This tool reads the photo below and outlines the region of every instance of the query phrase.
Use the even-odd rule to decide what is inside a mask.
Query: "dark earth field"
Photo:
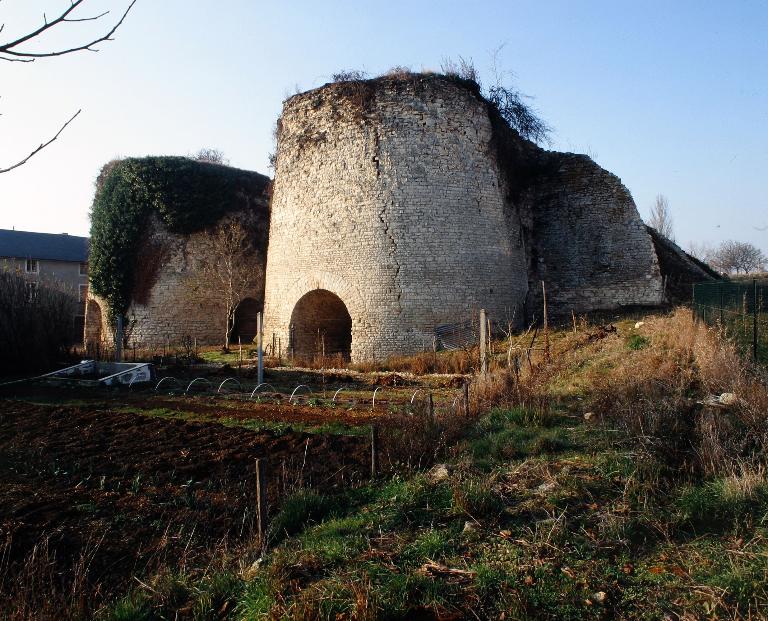
[[[257,431],[211,423],[156,417],[157,412],[168,414],[171,410],[153,409],[154,417],[106,407],[49,405],[7,400],[0,402],[0,539],[2,546],[2,590],[8,593],[25,586],[18,581],[21,575],[43,571],[47,576],[27,576],[36,580],[49,578],[66,590],[70,580],[85,580],[106,594],[132,576],[197,550],[196,542],[234,542],[253,535],[255,484],[255,458],[267,458],[270,465],[268,487],[272,503],[295,486],[311,486],[321,490],[357,481],[370,467],[368,437],[266,430]],[[316,413],[307,408],[289,406],[292,420],[312,422]],[[278,406],[251,406],[250,415],[258,408],[274,419]],[[169,405],[161,397],[155,406]]]

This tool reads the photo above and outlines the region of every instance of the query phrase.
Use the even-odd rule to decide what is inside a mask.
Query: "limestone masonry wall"
[[[599,309],[610,309],[633,305],[655,305],[662,302],[662,281],[652,241],[628,191],[617,177],[601,168],[585,155],[545,153],[543,172],[537,176],[526,197],[526,207],[531,211],[530,252],[530,271],[531,283],[528,304],[529,315],[541,316],[541,280],[546,284],[549,311],[554,315],[567,315]]]
[[[130,331],[130,339],[137,347],[156,348],[167,342],[177,345],[186,337],[196,339],[199,345],[224,344],[225,322],[224,307],[208,293],[221,290],[221,285],[203,274],[200,269],[210,243],[205,237],[213,227],[190,235],[171,234],[156,216],[152,216],[139,256],[144,268],[139,272],[132,302],[126,314],[126,329]],[[253,212],[238,211],[226,216],[242,223],[260,237],[256,246],[266,247],[266,216],[260,226],[255,221],[258,216]],[[256,300],[259,310],[263,305],[264,254],[258,254],[253,257],[251,268],[259,277],[259,285],[248,296]]]
[[[193,339],[200,345],[223,344],[225,332],[225,314],[219,298],[214,292],[221,291],[221,285],[205,275],[200,269],[210,250],[210,241],[207,237],[215,225],[196,233],[186,235],[172,234],[153,214],[144,234],[138,256],[135,285],[131,304],[125,316],[125,332],[130,346],[150,349],[161,348],[167,343],[178,348],[185,339]],[[257,277],[256,285],[249,295],[253,302],[247,305],[250,311],[263,309],[265,260],[268,225],[266,197],[253,210],[233,212],[224,217],[240,223],[250,232],[257,251],[251,259],[249,267]],[[85,342],[89,347],[99,343],[112,343],[113,329],[109,322],[107,302],[89,291],[85,322]]]
[[[470,82],[439,75],[407,74],[360,81],[337,82],[287,99],[278,126],[278,143],[271,203],[261,196],[252,212],[235,214],[255,226],[256,248],[268,250],[254,258],[251,268],[260,276],[249,309],[264,307],[266,342],[277,336],[283,351],[304,355],[339,354],[357,361],[431,349],[436,325],[463,322],[484,307],[497,324],[518,326],[541,317],[541,281],[545,282],[551,316],[663,302],[663,287],[657,252],[628,191],[617,178],[585,156],[545,151],[520,137]],[[185,236],[173,235],[154,217],[144,237],[133,300],[127,316],[132,342],[150,348],[191,336],[201,344],[222,342],[225,328],[222,312],[201,294],[217,285],[203,282],[197,294],[189,286],[205,256],[204,231]],[[97,306],[87,312],[86,334],[99,332]]]
[[[506,194],[491,147],[492,129],[485,105],[469,91],[448,81],[417,78],[334,84],[287,100],[280,123],[272,208],[266,282],[265,331],[290,343],[291,327],[302,329],[304,303],[294,315],[298,300],[314,290],[327,290],[342,300],[352,319],[351,358],[358,360],[412,352],[431,346],[434,325],[466,319],[470,310],[485,307],[495,318],[520,320],[527,290],[526,253],[516,214],[506,205]]]

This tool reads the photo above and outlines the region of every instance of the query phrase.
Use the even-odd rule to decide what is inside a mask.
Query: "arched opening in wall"
[[[88,299],[86,305],[86,310],[84,326],[84,341],[87,346],[95,346],[101,343],[103,339],[103,327],[102,310],[99,304],[94,299]]]
[[[231,341],[236,344],[239,338],[241,343],[252,343],[257,334],[258,326],[257,324],[258,314],[262,309],[256,300],[252,298],[246,298],[241,301],[236,310],[234,324]]]
[[[352,319],[343,301],[335,294],[327,290],[319,289],[305,294],[296,304],[291,317],[291,349],[295,355],[317,355],[334,356],[340,353],[346,361],[350,359],[352,338]]]

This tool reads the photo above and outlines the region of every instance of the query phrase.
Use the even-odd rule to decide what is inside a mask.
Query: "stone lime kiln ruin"
[[[521,326],[542,316],[542,280],[545,284],[550,317],[637,305],[657,305],[711,275],[673,244],[651,237],[622,181],[584,156],[543,150],[514,131],[472,81],[436,74],[406,74],[334,83],[287,99],[278,126],[278,147],[271,195],[266,176],[180,158],[147,158],[111,164],[102,171],[92,214],[92,294],[94,322],[86,319],[86,337],[105,333],[107,309],[130,316],[133,337],[142,348],[191,337],[201,344],[221,344],[222,318],[201,295],[189,300],[189,277],[210,259],[201,241],[226,217],[248,223],[254,250],[245,264],[258,275],[249,294],[248,316],[263,306],[266,342],[279,341],[283,351],[304,355],[339,353],[356,361],[431,349],[436,327],[463,322],[483,307],[500,326]]]
[[[435,326],[464,320],[472,309],[485,308],[498,323],[519,325],[540,311],[541,279],[546,282],[549,307],[559,315],[630,305],[656,305],[662,301],[662,280],[653,244],[630,195],[619,179],[584,156],[547,152],[518,136],[480,94],[475,83],[437,75],[410,75],[331,84],[287,99],[279,125],[266,274],[265,333],[275,333],[297,353],[341,352],[356,361],[431,348]]]

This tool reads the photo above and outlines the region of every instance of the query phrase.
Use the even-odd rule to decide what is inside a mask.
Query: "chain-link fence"
[[[717,325],[747,353],[765,364],[768,360],[768,284],[754,280],[748,283],[720,282],[695,284],[693,290],[693,310],[696,318],[710,325]]]

